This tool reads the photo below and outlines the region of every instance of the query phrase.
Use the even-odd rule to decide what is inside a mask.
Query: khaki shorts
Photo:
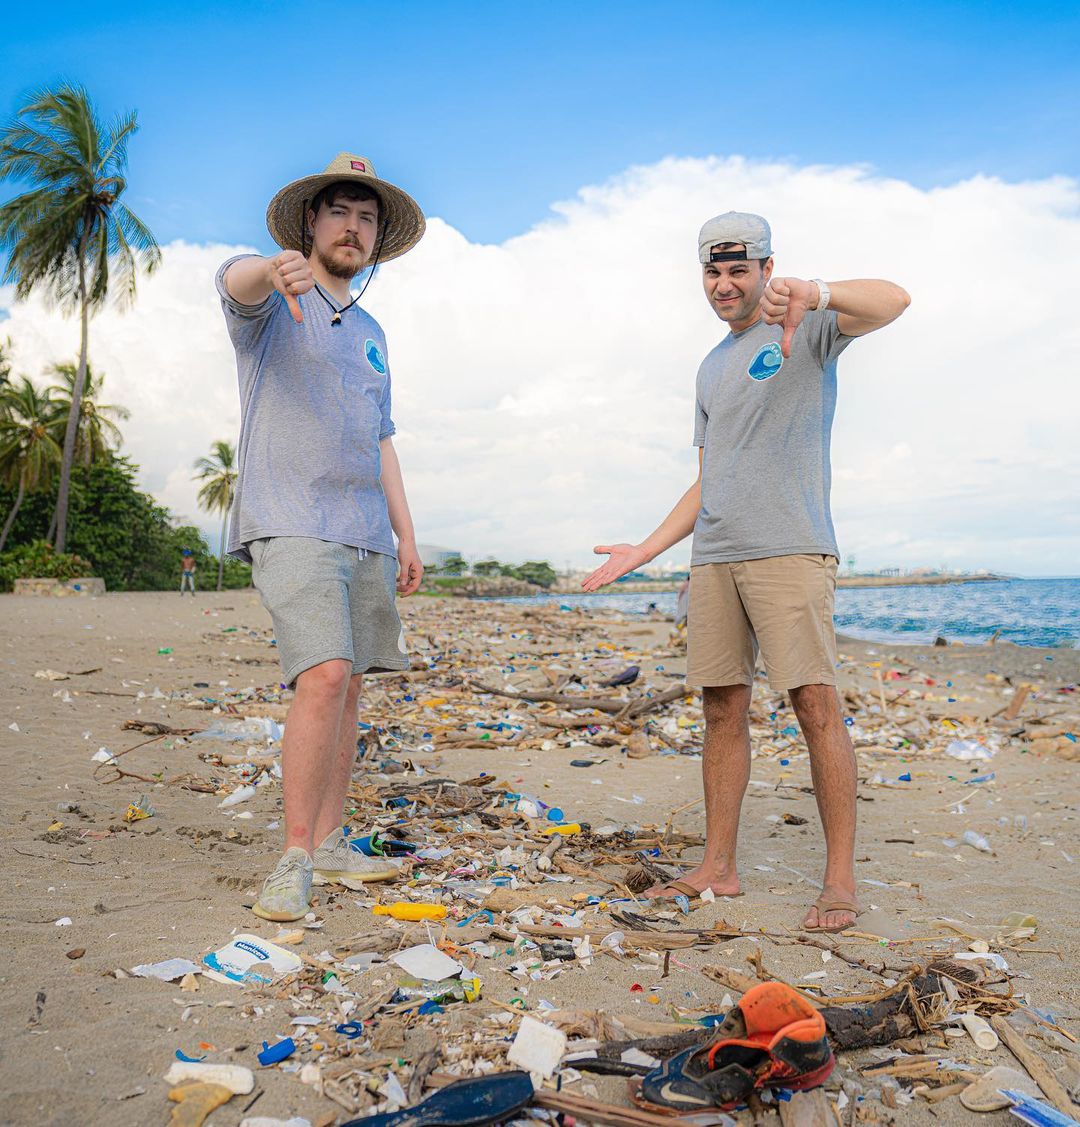
[[[800,554],[728,563],[712,563],[692,567],[689,596],[687,684],[708,687],[753,683],[759,649],[772,689],[785,690],[808,684],[835,684],[837,657],[833,615],[837,560],[831,556]]]

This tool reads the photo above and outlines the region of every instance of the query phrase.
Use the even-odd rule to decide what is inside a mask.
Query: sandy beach
[[[245,781],[223,757],[272,756],[277,747],[253,737],[233,743],[124,729],[125,721],[197,730],[250,717],[285,718],[269,618],[252,590],[184,597],[161,593],[59,599],[0,596],[4,877],[0,1123],[138,1125],[168,1121],[166,1071],[181,1053],[255,1069],[255,1089],[213,1112],[207,1122],[223,1127],[257,1115],[330,1124],[385,1104],[388,1072],[407,1090],[416,1060],[441,1045],[439,1070],[458,1075],[502,1066],[521,1011],[559,1014],[570,1041],[610,1035],[610,1019],[627,1018],[623,1032],[695,1021],[740,993],[702,972],[708,966],[780,978],[824,999],[872,993],[933,956],[987,948],[1005,961],[1004,975],[985,964],[987,991],[1008,992],[1043,1024],[1012,1012],[1028,1043],[1075,1093],[1080,1077],[1080,895],[1080,764],[1068,735],[1080,731],[1080,651],[1001,646],[925,648],[841,642],[840,686],[860,762],[858,887],[869,912],[853,935],[828,938],[837,953],[796,941],[825,859],[804,750],[788,706],[762,682],[754,690],[752,778],[740,828],[742,896],[663,915],[626,899],[658,928],[737,934],[671,950],[671,958],[598,950],[600,937],[616,929],[635,848],[668,832],[656,861],[699,858],[701,708],[682,696],[639,715],[635,733],[621,732],[611,712],[581,713],[557,702],[526,703],[477,688],[649,699],[679,684],[685,662],[669,623],[448,599],[414,598],[401,606],[415,672],[371,679],[363,713],[365,756],[356,773],[356,828],[397,816],[382,804],[388,789],[409,799],[398,833],[448,854],[414,863],[410,887],[317,888],[313,916],[294,950],[309,958],[299,975],[262,987],[227,985],[202,975],[174,982],[131,976],[132,967],[176,957],[197,962],[241,931],[271,938],[280,932],[248,909],[279,848],[280,786],[270,776],[247,802],[218,806]],[[483,987],[482,999],[431,1016],[366,1013],[403,975],[393,963],[343,969],[346,955],[424,942],[424,929],[372,915],[374,899],[443,901],[453,916],[444,932]],[[907,1079],[864,1073],[901,1052],[892,1046],[845,1052],[825,1091],[844,1122],[965,1123],[980,1118],[951,1096],[933,1103]],[[528,884],[521,870],[543,847],[542,829],[498,798],[508,791],[536,797],[593,830],[561,848],[551,882]],[[576,914],[577,931],[594,934],[593,957],[546,964],[513,933]],[[1017,1062],[1003,1046],[989,1052],[936,1026],[903,1049],[952,1061],[961,1075]],[[572,1071],[562,1090],[629,1107],[626,1078]],[[495,933],[484,919],[456,928],[486,897],[459,886],[483,885],[504,870],[521,885],[491,892]],[[290,1035],[298,1052],[281,1066],[260,1068],[255,1052]],[[944,750],[957,739],[981,740],[993,758],[960,762]],[[642,673],[629,689],[599,689],[599,682],[634,663]],[[371,1019],[363,1037],[349,1043],[334,1024],[363,1014]],[[1034,933],[1002,927],[1010,911],[1036,916]],[[155,814],[129,823],[124,813],[146,795]],[[1019,685],[1032,687],[1014,719],[1002,717]],[[962,843],[967,830],[987,838],[989,853]],[[980,1117],[1012,1122],[1004,1110]]]

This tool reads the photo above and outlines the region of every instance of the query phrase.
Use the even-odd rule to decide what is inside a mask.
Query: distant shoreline
[[[1005,581],[1011,577],[991,574],[972,576],[931,575],[921,576],[838,576],[837,586],[843,588],[871,588],[925,586]],[[602,595],[638,592],[677,592],[682,581],[659,579],[655,580],[634,580],[611,584],[593,593]],[[584,595],[576,581],[561,580],[548,589],[548,593]]]

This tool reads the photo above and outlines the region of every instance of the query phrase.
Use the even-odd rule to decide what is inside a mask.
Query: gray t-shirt
[[[246,256],[237,256],[224,263],[217,273],[216,284],[237,360],[241,406],[239,473],[230,526],[228,553],[250,563],[249,542],[259,539],[282,536],[308,537],[397,556],[381,479],[380,441],[396,432],[391,416],[391,382],[383,330],[369,314],[356,305],[343,313],[340,325],[330,325],[332,311],[315,290],[299,297],[304,323],[296,324],[284,299],[275,291],[259,306],[244,306],[230,297],[223,280],[228,266]]]
[[[783,329],[760,320],[741,332],[731,333],[705,357],[698,372],[694,436],[694,446],[704,446],[701,508],[694,531],[691,565],[808,553],[839,557],[830,511],[830,436],[836,397],[836,359],[853,338],[839,333],[835,311],[809,311],[793,337],[791,357],[783,360],[779,347]]]

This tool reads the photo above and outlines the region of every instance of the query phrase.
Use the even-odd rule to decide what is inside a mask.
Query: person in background
[[[183,595],[185,589],[189,590],[194,598],[195,592],[196,560],[191,550],[186,547],[182,549],[180,594]]]

